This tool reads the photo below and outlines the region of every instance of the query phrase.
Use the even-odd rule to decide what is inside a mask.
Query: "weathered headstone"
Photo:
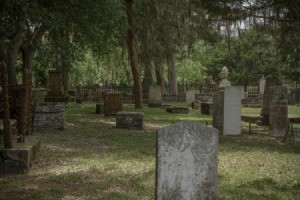
[[[121,93],[113,93],[109,92],[105,94],[104,103],[104,109],[105,115],[116,115],[117,112],[122,111],[122,110]]]
[[[62,102],[66,103],[67,102],[67,98],[66,95],[63,94],[63,90],[61,74],[59,71],[49,71],[48,91],[47,95],[45,97],[45,102]]]
[[[241,134],[241,87],[237,86],[232,86],[228,87],[224,87],[224,115],[223,134],[226,135],[237,135]]]
[[[142,130],[143,128],[143,121],[144,113],[142,112],[125,112],[121,111],[116,114],[116,127],[118,128],[122,128],[135,129]]]
[[[162,91],[161,86],[157,85],[151,85],[149,88],[149,95],[148,106],[151,107],[160,107],[162,103]]]
[[[207,127],[203,124],[192,122],[181,122],[168,126],[158,130],[157,135],[157,149],[156,184],[156,200],[170,199],[175,200],[182,200],[217,199],[218,158],[218,133],[216,129]]]
[[[272,77],[273,76],[268,76],[267,75],[264,89],[264,93],[263,95],[261,111],[260,115],[262,116],[262,119],[260,124],[265,126],[269,126],[269,122],[270,116],[269,118],[270,110],[270,88],[273,84],[274,86],[274,81]]]
[[[192,106],[192,105],[195,101],[195,95],[194,91],[190,90],[186,93],[186,105],[188,106]]]
[[[263,75],[262,77],[259,81],[259,94],[261,98],[263,97],[265,90],[266,83],[266,79]]]
[[[274,87],[270,87],[270,135],[276,137],[283,137],[286,133],[288,126],[288,92],[286,87],[282,86],[272,86]]]
[[[61,96],[63,94],[63,90],[61,77],[61,73],[58,71],[49,71],[49,75],[48,90],[48,95],[51,96]]]
[[[223,131],[224,113],[224,92],[217,92],[213,97],[212,117],[212,123],[213,127],[219,129],[217,130]]]

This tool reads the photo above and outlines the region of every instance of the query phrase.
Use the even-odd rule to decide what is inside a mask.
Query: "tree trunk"
[[[154,61],[155,66],[156,80],[156,84],[161,86],[162,90],[162,92],[164,95],[166,91],[165,90],[165,83],[163,70],[163,66],[160,58],[156,58]]]
[[[69,67],[69,63],[63,61],[62,64],[61,68],[62,70],[62,82],[64,93],[67,94],[67,93],[70,89],[70,82]]]
[[[167,50],[167,56],[168,74],[169,85],[170,91],[170,95],[173,96],[177,96],[178,94],[178,89],[176,77],[176,69],[175,62],[174,49],[171,47],[170,46]]]
[[[135,107],[138,108],[143,108],[142,88],[141,81],[140,72],[140,68],[138,62],[137,55],[134,38],[134,19],[132,5],[133,7],[133,0],[126,0],[126,12],[128,20],[127,42],[129,58],[132,71],[132,74],[134,82],[134,89],[135,95],[134,93],[135,99]]]
[[[0,64],[1,66],[1,80],[3,99],[3,106],[4,114],[3,118],[4,134],[4,148],[10,149],[13,148],[12,139],[12,135],[10,123],[9,101],[8,92],[8,81],[6,65],[3,60]]]
[[[148,90],[151,84],[152,86],[153,82],[152,67],[151,60],[150,62],[147,58],[145,61],[144,59],[145,70],[144,77],[142,85],[143,85],[143,89],[144,89]]]

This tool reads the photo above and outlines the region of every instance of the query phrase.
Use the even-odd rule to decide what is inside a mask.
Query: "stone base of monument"
[[[36,158],[41,144],[40,140],[35,137],[31,136],[26,136],[25,141],[25,143],[15,143],[13,144],[14,148],[10,149],[8,149],[0,148],[0,174],[9,173],[22,173],[27,172],[30,168],[34,159]]]
[[[96,106],[96,114],[104,114],[104,103],[97,103]]]
[[[167,107],[166,108],[166,112],[181,114],[188,114],[189,109],[185,107],[171,106]]]
[[[143,128],[143,121],[144,113],[142,112],[125,112],[121,111],[116,114],[116,127],[119,128],[135,129],[142,130]]]
[[[34,127],[33,125],[34,130],[64,130],[65,128],[65,119],[64,117],[65,107],[63,104],[59,104],[49,105],[45,103],[46,104],[41,104],[35,107],[34,122]]]

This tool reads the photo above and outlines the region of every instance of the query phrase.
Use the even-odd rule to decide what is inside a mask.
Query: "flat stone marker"
[[[288,92],[286,87],[282,86],[272,86],[274,87],[270,87],[270,136],[278,137],[282,137],[285,136],[288,126]]]
[[[192,106],[192,103],[196,102],[195,101],[195,95],[194,91],[190,90],[186,93],[186,105],[188,106]]]
[[[201,123],[191,122],[180,122],[175,124],[159,129],[157,133],[157,153],[156,176],[156,200],[190,200],[213,199],[217,199],[218,155],[218,131],[214,128],[210,128]]]

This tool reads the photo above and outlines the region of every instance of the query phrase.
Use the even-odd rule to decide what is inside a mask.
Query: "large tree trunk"
[[[151,61],[149,61],[148,59],[144,61],[145,68],[144,77],[142,85],[143,85],[143,89],[144,89],[148,90],[151,84],[152,86],[153,82],[152,67]]]
[[[172,47],[168,47],[167,50],[167,56],[168,74],[169,85],[170,91],[170,95],[173,96],[177,96],[178,94],[178,89],[176,77],[176,71],[175,60],[174,49]]]
[[[3,106],[4,114],[3,118],[4,134],[4,148],[9,148],[7,149],[13,148],[12,139],[12,135],[10,123],[9,101],[8,90],[8,85],[7,70],[6,65],[3,60],[0,64],[1,70],[1,80],[3,100]]]
[[[70,89],[70,77],[69,70],[70,66],[69,68],[69,63],[63,61],[62,64],[61,68],[62,72],[62,82],[64,93],[67,94],[67,93]]]
[[[5,39],[0,39],[0,60],[4,60],[7,70],[8,81],[8,85],[12,86],[17,84],[16,71],[15,67],[15,63],[19,50],[24,39],[23,36],[24,31],[24,27],[25,25],[23,21],[20,21],[17,26],[17,33],[16,33],[11,40],[4,38]]]
[[[70,68],[70,58],[69,60],[70,54],[70,50],[69,52],[68,49],[65,52],[64,50],[60,57],[61,59],[61,63],[62,81],[63,88],[65,95],[70,89],[70,78],[69,74]],[[65,45],[69,45],[70,43],[70,33],[68,29],[69,23],[66,22],[64,27],[61,30],[61,38],[63,42]]]
[[[162,90],[162,92],[164,95],[166,91],[165,90],[165,82],[164,78],[163,67],[162,62],[160,57],[156,57],[158,58],[155,58],[154,62],[155,66],[156,80],[156,84],[161,86]]]
[[[134,93],[135,99],[135,107],[138,108],[143,108],[142,88],[141,82],[140,69],[138,62],[137,55],[134,38],[134,21],[132,5],[133,5],[133,0],[126,0],[126,12],[128,20],[127,42],[129,58],[132,71],[132,74],[134,82],[134,89],[135,95]]]
[[[153,83],[152,67],[151,58],[151,42],[150,27],[149,29],[150,23],[148,18],[146,18],[143,22],[142,40],[141,51],[141,61],[144,67],[144,77],[142,85],[144,90],[148,90],[151,84],[152,85]]]

